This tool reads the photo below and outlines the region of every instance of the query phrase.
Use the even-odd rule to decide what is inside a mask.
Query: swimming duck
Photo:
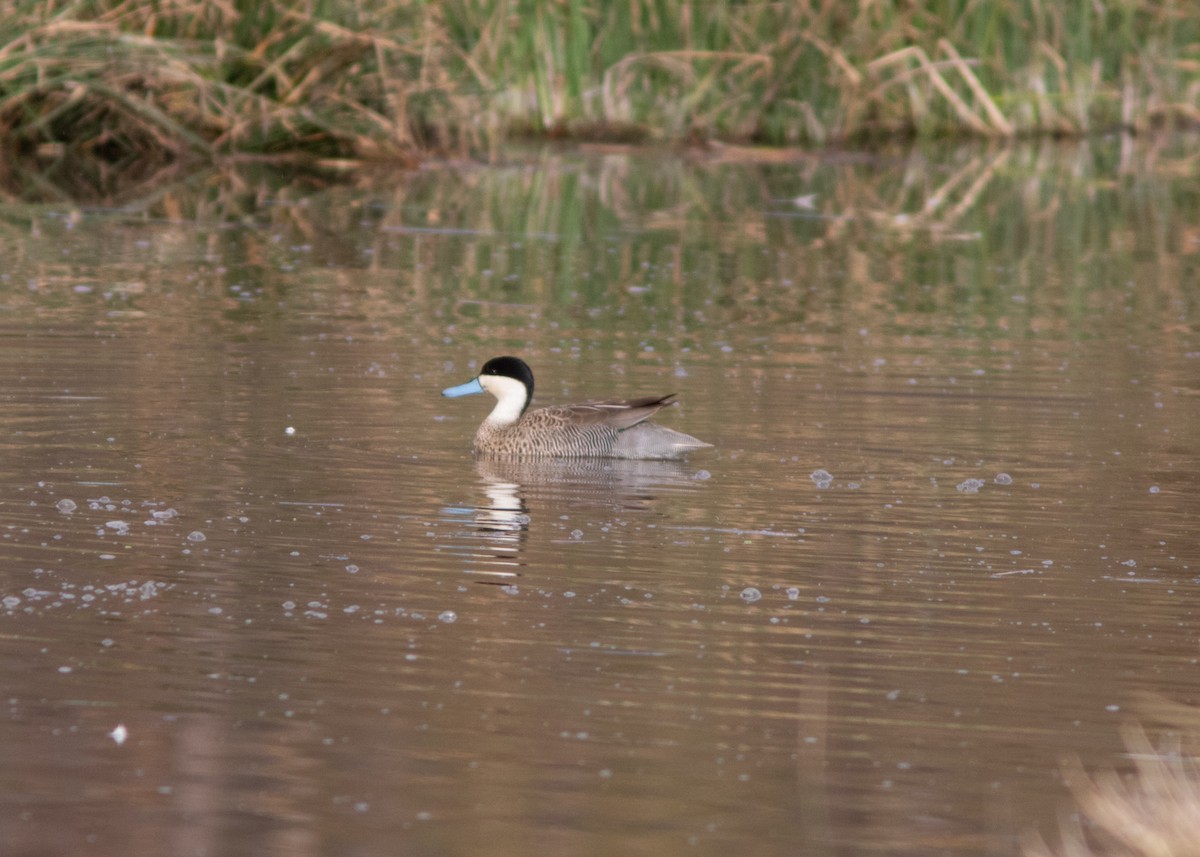
[[[679,459],[693,451],[712,446],[693,437],[649,421],[650,417],[673,402],[675,394],[624,400],[606,400],[528,410],[533,395],[534,379],[529,366],[518,357],[504,356],[488,360],[475,379],[443,391],[443,397],[458,397],[487,391],[498,399],[496,406],[480,426],[474,437],[474,452],[485,456],[549,458]]]

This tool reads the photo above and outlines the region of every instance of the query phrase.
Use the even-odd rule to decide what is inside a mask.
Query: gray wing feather
[[[621,432],[647,420],[663,408],[672,404],[675,393],[664,396],[654,396],[632,399],[595,401],[571,405],[546,407],[528,413],[525,419],[560,428],[575,427],[594,427],[605,426]]]

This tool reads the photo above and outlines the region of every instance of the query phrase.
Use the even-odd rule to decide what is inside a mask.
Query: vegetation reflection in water
[[[425,321],[468,325],[481,342],[518,339],[531,321],[597,330],[628,329],[660,347],[684,348],[734,323],[803,323],[810,332],[861,328],[920,336],[958,329],[993,338],[1038,335],[1093,337],[1123,331],[1140,303],[1164,312],[1191,312],[1193,297],[1182,289],[1194,255],[1197,190],[1172,176],[1189,170],[1187,143],[1145,150],[1115,140],[1070,145],[962,148],[938,158],[906,153],[815,156],[788,163],[728,163],[709,157],[692,162],[669,155],[530,153],[505,167],[362,175],[358,182],[326,184],[313,175],[283,184],[279,173],[226,172],[155,190],[101,216],[111,240],[89,287],[111,304],[111,312],[160,313],[163,291],[149,274],[160,266],[190,274],[196,288],[171,292],[178,311],[226,306],[225,315],[253,326],[281,315],[267,298],[284,296],[350,316],[395,318],[398,310],[431,314]],[[2,215],[25,282],[9,273],[10,298],[22,303],[78,305],[72,290],[87,286],[89,258],[48,261],[50,244],[71,245],[69,230],[83,213],[69,208],[10,205]],[[313,288],[311,265],[347,272],[336,290]],[[74,284],[58,276],[63,263],[81,268]]]
[[[1150,687],[1184,700],[1194,693],[1194,462],[1198,204],[1185,147],[1135,148],[1117,139],[1084,145],[828,156],[787,163],[689,162],[667,153],[544,151],[514,155],[507,166],[363,177],[348,185],[261,173],[210,176],[102,211],[8,205],[3,212],[5,343],[9,563],[2,578],[11,631],[0,644],[14,747],[48,751],[13,759],[7,792],[32,782],[37,819],[57,778],[80,775],[67,750],[85,745],[84,774],[108,783],[89,734],[109,735],[120,716],[150,787],[125,783],[128,807],[157,801],[165,827],[181,816],[156,784],[192,783],[211,808],[191,832],[211,836],[252,807],[245,848],[278,846],[271,829],[317,828],[334,844],[364,841],[377,826],[420,846],[604,841],[623,853],[666,853],[686,841],[713,854],[753,841],[759,853],[794,853],[796,846],[969,854],[1015,850],[1022,829],[1052,830],[1059,752],[1068,747],[1095,770],[1117,752],[1127,690]],[[546,401],[677,385],[687,428],[719,445],[714,457],[676,469],[496,467],[467,455],[476,417],[446,410],[437,392],[501,350],[537,357]],[[119,565],[124,589],[102,591],[103,617],[26,594],[29,573],[98,588]],[[109,807],[98,797],[62,829],[79,830]],[[51,718],[63,744],[46,745],[36,718]]]

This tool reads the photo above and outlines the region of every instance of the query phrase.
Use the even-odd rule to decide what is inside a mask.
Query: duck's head
[[[486,392],[491,393],[499,401],[487,420],[503,424],[510,424],[517,421],[525,411],[533,397],[534,379],[529,366],[519,358],[511,356],[502,356],[490,359],[483,366],[477,377],[463,384],[443,390],[442,395],[448,397],[457,397]]]

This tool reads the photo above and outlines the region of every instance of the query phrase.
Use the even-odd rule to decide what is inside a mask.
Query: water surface
[[[1083,146],[820,157],[767,164],[629,151],[515,153],[503,164],[331,182],[270,174],[201,177],[115,208],[9,204],[0,209],[0,688],[0,833],[6,854],[670,854],[1007,855],[1072,807],[1059,761],[1123,765],[1120,731],[1149,699],[1196,700],[1200,385],[1200,201],[1182,148],[1137,149],[1114,139]],[[540,402],[676,391],[681,401],[660,420],[717,445],[685,463],[475,461],[469,441],[489,402],[438,396],[498,353],[519,353],[535,368]]]

